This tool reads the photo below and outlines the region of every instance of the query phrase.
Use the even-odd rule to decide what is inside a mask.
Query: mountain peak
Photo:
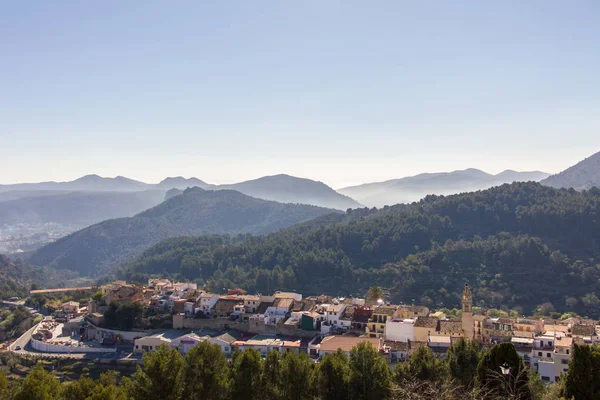
[[[543,180],[541,183],[545,185],[560,188],[573,188],[579,190],[584,189],[588,189],[594,186],[600,187],[600,152],[597,152],[581,161],[573,166],[557,174],[551,176]]]

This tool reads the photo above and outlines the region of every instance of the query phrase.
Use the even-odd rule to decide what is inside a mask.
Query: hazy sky
[[[151,182],[173,175],[195,176],[213,183],[233,182],[269,174],[284,173],[321,180],[335,187],[429,172],[475,167],[494,173],[509,169],[557,172],[600,150],[600,1],[586,1],[327,1],[67,1],[8,1],[0,1],[0,183],[72,179],[85,174],[122,175]]]

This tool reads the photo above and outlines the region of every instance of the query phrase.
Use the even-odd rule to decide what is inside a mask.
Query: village
[[[426,306],[389,304],[380,299],[370,300],[362,298],[335,298],[325,295],[304,297],[299,293],[278,291],[271,295],[249,294],[240,289],[228,290],[226,295],[199,290],[195,283],[175,282],[165,279],[149,279],[147,286],[133,285],[120,280],[100,287],[96,295],[85,304],[72,301],[64,303],[61,308],[11,345],[10,350],[21,352],[79,354],[89,357],[107,357],[140,360],[143,352],[152,352],[162,345],[174,347],[184,354],[199,343],[206,341],[218,345],[228,357],[236,350],[255,349],[264,356],[270,351],[306,353],[316,361],[340,348],[347,353],[360,342],[368,342],[392,364],[404,361],[420,346],[427,346],[442,358],[451,344],[462,338],[477,341],[482,347],[504,342],[511,342],[527,366],[538,371],[543,382],[554,382],[567,370],[574,344],[594,345],[600,343],[597,322],[574,317],[559,321],[547,319],[492,317],[473,313],[472,289],[466,283],[462,295],[462,310],[460,319],[447,317],[443,312],[433,312]],[[107,326],[107,309],[119,304],[136,304],[160,324],[152,326],[133,327],[130,331]]]

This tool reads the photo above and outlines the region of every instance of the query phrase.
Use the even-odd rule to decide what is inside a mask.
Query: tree
[[[361,342],[350,351],[350,386],[353,399],[358,400],[382,399],[389,398],[392,381],[392,373],[388,364],[371,344],[366,342]]]
[[[184,364],[183,358],[176,348],[171,348],[167,345],[160,345],[156,352],[144,353],[143,358],[143,368],[138,367],[137,371],[133,374],[131,378],[124,379],[123,385],[128,395],[137,399],[149,400],[172,399],[176,399],[181,392],[180,378]],[[105,380],[111,379],[106,375]]]
[[[261,386],[262,364],[261,356],[259,352],[253,349],[248,349],[240,353],[231,363],[231,398],[234,400],[254,399],[261,400]]]
[[[368,297],[368,300],[375,302],[381,299],[384,299],[384,295],[382,290],[380,286],[374,286],[369,289],[367,297]]]
[[[113,328],[121,330],[131,330],[137,321],[139,321],[143,313],[143,309],[139,303],[127,302],[119,303],[111,302],[104,313],[104,325],[109,328]]]
[[[280,355],[277,350],[272,350],[268,352],[263,364],[263,370],[261,376],[261,398],[265,400],[277,400],[281,399],[281,374]]]
[[[564,382],[564,397],[569,398],[582,399],[587,400],[600,399],[600,348],[583,345],[579,345],[575,344],[567,373]]]
[[[56,377],[44,370],[41,364],[37,364],[31,371],[24,380],[20,388],[17,392],[14,398],[16,400],[30,400],[34,399],[39,400],[57,400],[61,398],[61,386]]]
[[[208,342],[202,342],[195,346],[185,355],[183,370],[178,383],[182,389],[182,397],[187,400],[214,399],[214,400],[227,399],[229,395],[228,366],[225,356],[218,345],[214,345]]]
[[[438,380],[444,380],[448,374],[448,369],[446,364],[443,360],[436,358],[432,350],[426,346],[420,346],[410,357],[407,362],[397,368],[396,375],[396,381],[399,385],[408,380],[415,379],[425,381],[429,380],[433,381]]]
[[[316,389],[323,400],[344,400],[350,398],[350,371],[349,358],[340,348],[336,353],[326,355],[318,366],[315,376],[315,383]]]
[[[468,388],[473,388],[477,374],[477,369],[480,359],[480,351],[476,342],[471,340],[466,340],[462,338],[457,342],[452,344],[448,350],[447,357],[449,370],[451,377],[464,386]]]
[[[482,356],[477,369],[477,382],[480,388],[486,391],[491,396],[503,396],[510,399],[529,400],[533,398],[529,386],[529,379],[524,362],[516,351],[512,343],[502,343],[494,346]],[[501,374],[501,366],[505,365],[509,366],[511,372],[507,375]]]
[[[298,354],[291,352],[285,352],[281,358],[281,395],[283,399],[298,400],[309,398],[311,394],[314,363],[306,353]]]
[[[79,379],[68,383],[64,386],[63,391],[64,400],[79,400],[86,399],[91,396],[94,392],[96,388],[96,382],[91,379],[86,377],[83,377]]]

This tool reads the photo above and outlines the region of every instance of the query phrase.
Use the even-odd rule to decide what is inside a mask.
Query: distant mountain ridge
[[[553,187],[560,188],[572,188],[579,190],[588,189],[592,187],[600,187],[600,151],[581,161],[575,165],[557,174],[551,176],[541,181],[542,184]]]
[[[428,194],[447,195],[476,190],[481,190],[502,184],[520,181],[540,181],[550,175],[539,171],[519,172],[511,170],[507,170],[495,175],[477,169],[471,168],[469,169],[436,173],[425,173],[403,178],[371,183],[338,189],[338,192],[350,196],[368,207],[379,207],[401,203],[408,203],[419,200]]]
[[[164,239],[180,236],[211,234],[240,234],[244,233],[265,234],[326,214],[336,212],[335,210],[306,205],[285,204],[254,198],[232,190],[205,190],[196,187],[185,190],[182,194],[172,197],[160,204],[133,217],[108,220],[78,231],[43,247],[34,253],[30,260],[34,265],[54,267],[73,270],[85,275],[96,275],[110,270],[115,264],[139,255],[143,250]]]
[[[345,195],[339,193],[323,183],[303,178],[280,174],[227,185],[217,185],[209,184],[197,178],[169,177],[156,184],[150,184],[119,176],[114,178],[104,178],[97,175],[88,175],[69,182],[49,182],[6,185],[0,185],[0,193],[19,191],[85,191],[95,192],[108,191],[120,191],[129,192],[147,190],[164,190],[177,189],[182,190],[192,187],[216,190],[235,190],[253,197],[285,203],[309,204],[321,207],[343,210],[361,207],[359,203]]]

